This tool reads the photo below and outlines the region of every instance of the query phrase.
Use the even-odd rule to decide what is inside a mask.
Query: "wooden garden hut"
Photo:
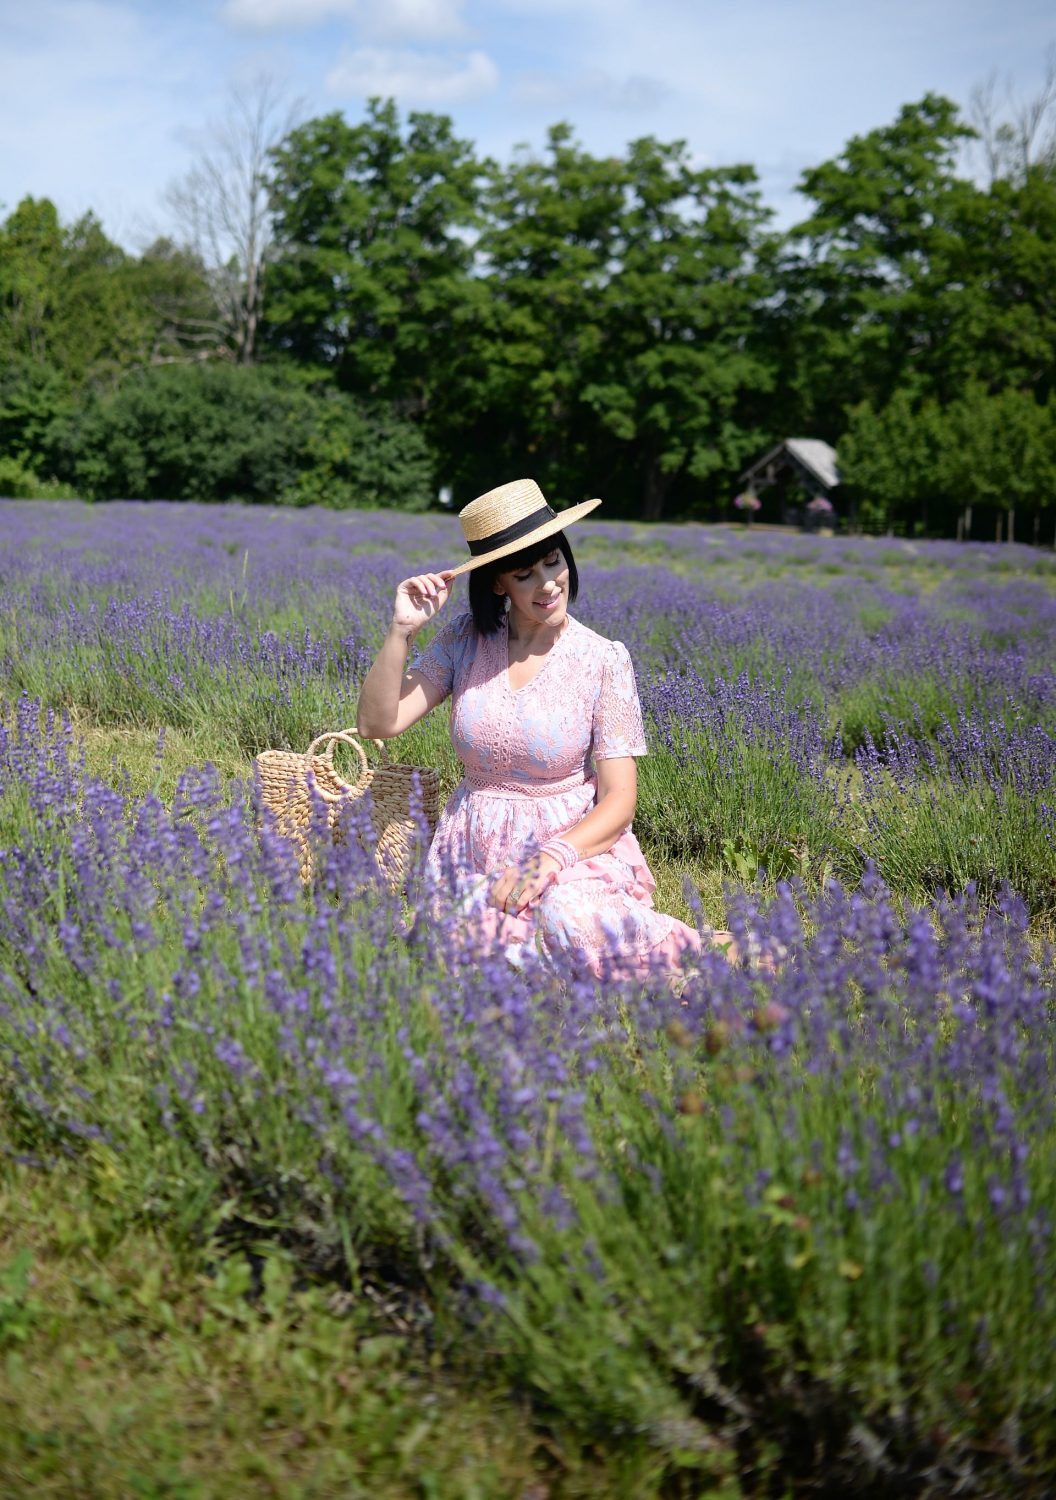
[[[741,474],[739,483],[742,489],[756,495],[773,486],[778,486],[779,513],[772,518],[788,524],[801,524],[804,520],[804,501],[817,495],[830,500],[840,481],[835,448],[823,440],[810,438],[788,438],[772,448]]]

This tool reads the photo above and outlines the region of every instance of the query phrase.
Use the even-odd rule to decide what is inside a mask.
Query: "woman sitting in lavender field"
[[[518,480],[482,495],[459,513],[472,559],[458,568],[411,577],[398,586],[388,637],[363,684],[358,711],[359,732],[379,739],[398,735],[452,695],[451,734],[466,774],[442,814],[427,860],[431,873],[474,911],[477,922],[513,956],[530,942],[561,972],[676,972],[703,947],[698,931],[652,907],[653,879],[631,827],[637,796],[635,757],[647,753],[633,668],[626,648],[587,629],[567,613],[578,592],[578,573],[564,530],[602,502],[592,499],[557,515],[533,480]],[[444,625],[411,671],[406,670],[408,649],[416,633],[444,607],[456,575],[468,571],[470,611]],[[729,933],[713,933],[713,941],[728,944]]]

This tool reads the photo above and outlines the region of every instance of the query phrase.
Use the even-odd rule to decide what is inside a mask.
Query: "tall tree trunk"
[[[965,510],[965,540],[970,539],[972,526],[972,507],[969,503]]]
[[[1010,543],[1014,541],[1014,534],[1015,512],[1014,507],[1010,507],[1008,513],[1006,541]]]
[[[644,479],[643,494],[642,519],[649,521],[655,521],[660,519],[663,513],[665,503],[674,479],[673,474],[663,472],[658,459],[650,458],[647,462]]]
[[[255,362],[256,340],[262,296],[262,269],[255,259],[247,269],[240,355],[240,363],[251,364]]]

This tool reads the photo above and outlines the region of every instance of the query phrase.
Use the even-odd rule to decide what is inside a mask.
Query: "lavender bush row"
[[[970,883],[991,900],[1004,884],[1018,889],[1033,913],[1049,921],[1056,912],[1056,735],[1021,718],[983,718],[964,711],[927,729],[918,718],[907,726],[886,720],[879,744],[868,736],[849,763],[813,707],[795,703],[786,683],[756,683],[746,673],[730,682],[685,671],[652,674],[643,684],[643,701],[652,730],[652,753],[641,765],[638,827],[654,846],[676,856],[699,858],[747,881],[765,869],[773,879],[799,875],[822,883],[830,874],[854,882],[872,862],[899,893],[924,900],[938,890],[961,891]]]
[[[764,542],[714,528],[633,528],[587,524],[576,539],[586,566],[581,614],[596,628],[626,640],[641,667],[685,664],[703,676],[791,679],[797,694],[841,723],[848,750],[861,743],[866,727],[878,738],[881,712],[897,720],[929,701],[941,712],[986,708],[1001,715],[1010,701],[1044,719],[1056,704],[1054,560],[1021,548],[916,546],[767,535]],[[369,650],[382,623],[393,583],[410,568],[458,560],[462,544],[452,518],[134,505],[87,507],[4,504],[5,544],[0,550],[0,615],[9,652],[13,636],[20,657],[51,652],[72,627],[90,648],[101,623],[88,606],[151,601],[159,617],[173,616],[164,648],[175,671],[191,646],[179,617],[227,615],[229,630],[210,639],[214,657],[233,659],[261,634],[309,638],[336,652],[350,640]],[[107,629],[133,651],[140,623],[134,614],[106,620]],[[1017,563],[1043,570],[1012,585],[997,568]],[[318,669],[309,653],[303,669]]]
[[[764,908],[742,895],[731,920],[749,962],[738,970],[711,956],[677,999],[665,985],[555,984],[542,968],[510,969],[502,955],[481,950],[450,913],[434,921],[379,888],[353,826],[305,894],[289,849],[258,826],[248,788],[223,789],[209,770],[186,774],[171,807],[118,792],[84,773],[71,730],[24,698],[0,731],[0,1039],[6,1148],[42,1162],[71,1152],[126,1214],[187,1236],[275,1235],[294,1245],[307,1269],[410,1288],[436,1322],[436,1337],[496,1350],[506,1371],[585,1430],[647,1440],[675,1471],[753,1479],[819,1460],[848,1483],[1034,1485],[1056,1480],[1050,1416],[1056,1390],[1052,1159],[1056,1073],[1051,956],[1032,953],[1023,903],[1007,892],[989,909],[969,895],[904,912],[870,871],[856,891],[829,881],[815,898],[788,885]]]
[[[691,527],[648,530],[622,525],[583,527],[581,616],[606,634],[627,640],[638,664],[654,756],[644,764],[640,824],[653,849],[708,863],[741,878],[801,874],[815,882],[833,873],[853,882],[871,858],[899,891],[916,898],[976,878],[988,895],[1010,880],[1042,918],[1056,901],[1051,830],[1052,737],[1056,730],[1056,607],[1051,560],[1021,549],[856,542]],[[376,646],[394,581],[411,569],[458,555],[453,518],[298,513],[130,504],[104,507],[8,505],[0,565],[0,681],[58,706],[73,706],[95,724],[181,728],[208,755],[245,757],[267,746],[302,747],[320,727],[352,720],[358,679]],[[439,764],[449,786],[457,773],[439,720],[412,733],[402,753]]]

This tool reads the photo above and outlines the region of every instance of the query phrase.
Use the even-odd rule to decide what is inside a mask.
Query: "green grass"
[[[87,1180],[82,1167],[56,1167],[46,1174],[7,1162],[0,1166],[0,1495],[41,1500],[230,1500],[267,1495],[283,1500],[406,1500],[506,1500],[512,1495],[585,1497],[636,1493],[642,1469],[632,1461],[606,1468],[534,1425],[527,1409],[468,1366],[460,1375],[428,1347],[410,1309],[372,1289],[354,1295],[334,1285],[305,1282],[292,1258],[274,1244],[227,1257],[211,1246],[191,1255],[185,1242],[129,1226],[117,1203],[114,1182]]]

